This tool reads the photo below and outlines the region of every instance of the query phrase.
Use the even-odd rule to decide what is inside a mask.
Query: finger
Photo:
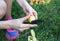
[[[22,28],[18,30],[21,32],[23,32],[25,30],[30,29],[28,28],[24,27],[26,28]]]
[[[38,25],[36,24],[23,24],[24,27],[36,27]]]
[[[23,29],[17,29],[21,32],[23,32],[25,30]]]
[[[28,16],[27,14],[27,16],[22,18],[22,21],[24,21],[28,19],[31,15],[30,13]]]
[[[38,19],[37,14],[36,12],[33,12],[33,16],[34,15],[36,19]]]

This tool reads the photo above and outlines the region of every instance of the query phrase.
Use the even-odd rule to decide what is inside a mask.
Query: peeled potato
[[[30,16],[28,20],[30,22],[36,19],[35,18],[34,16]]]

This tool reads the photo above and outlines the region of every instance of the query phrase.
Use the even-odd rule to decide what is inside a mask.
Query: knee
[[[3,1],[1,1],[0,4],[0,19],[3,19],[1,18],[5,15],[7,8],[7,6],[5,2]]]

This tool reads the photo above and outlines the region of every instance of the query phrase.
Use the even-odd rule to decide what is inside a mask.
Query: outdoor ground
[[[39,25],[38,23],[38,27],[29,29],[29,30],[25,30],[24,32],[21,33],[20,31],[19,39],[15,40],[18,41],[28,41],[28,38],[26,38],[30,35],[30,31],[32,29],[34,29],[35,33],[36,31],[36,36],[39,41],[60,41],[60,0],[51,0],[51,2],[47,5],[38,5],[34,4],[32,7],[37,11],[38,15],[38,19],[42,19],[46,21],[40,23]],[[13,3],[12,10],[12,17],[16,19],[19,18],[20,18],[24,16],[25,16],[25,14],[21,7],[19,6],[17,2],[14,1]],[[3,30],[0,30],[0,41],[6,41],[7,40],[5,36],[5,32],[7,31]]]

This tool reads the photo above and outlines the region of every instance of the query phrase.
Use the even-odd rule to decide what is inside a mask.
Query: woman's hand
[[[37,19],[38,19],[37,14],[37,13],[29,4],[26,0],[16,0],[23,9],[27,15],[30,14],[34,15],[36,18]]]
[[[12,20],[11,22],[11,26],[13,29],[17,29],[21,31],[28,29],[31,27],[34,27],[38,25],[36,24],[32,24],[34,25],[30,24],[24,24],[23,22],[29,18],[30,16],[29,14],[28,16],[21,18]]]
[[[38,19],[37,14],[37,12],[31,7],[26,6],[28,7],[26,8],[24,8],[25,13],[28,15],[29,14],[34,15],[36,19]],[[30,9],[27,9],[28,8]]]

